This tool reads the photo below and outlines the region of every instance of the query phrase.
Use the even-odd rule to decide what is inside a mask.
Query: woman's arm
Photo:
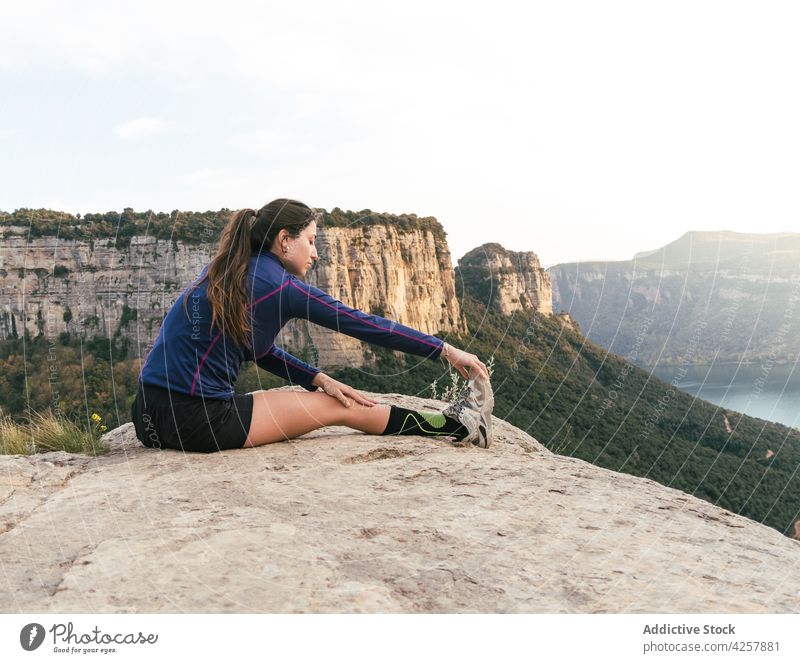
[[[361,311],[348,306],[319,289],[292,277],[287,290],[287,304],[290,317],[306,319],[316,324],[367,342],[418,356],[434,359],[439,358],[445,343],[440,339],[386,318]]]
[[[310,391],[316,391],[318,386],[313,380],[321,373],[320,369],[310,366],[274,344],[268,352],[255,359],[256,364],[261,368],[287,380],[292,384],[298,384]]]
[[[310,391],[321,389],[327,394],[341,401],[345,406],[350,407],[354,402],[369,406],[376,405],[377,401],[370,399],[351,387],[332,378],[320,370],[309,365],[273,344],[269,352],[255,360],[257,365],[262,368],[289,381],[293,384],[298,384]]]

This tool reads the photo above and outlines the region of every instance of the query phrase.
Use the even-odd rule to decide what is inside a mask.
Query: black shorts
[[[253,409],[253,394],[236,394],[229,400],[196,397],[140,383],[131,410],[131,417],[139,440],[146,446],[152,448],[166,448],[204,453],[242,448],[248,436]]]

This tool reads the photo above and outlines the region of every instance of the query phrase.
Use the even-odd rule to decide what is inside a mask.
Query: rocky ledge
[[[794,613],[800,603],[800,544],[767,527],[650,480],[604,470],[583,461],[550,453],[527,433],[496,418],[496,443],[491,449],[463,448],[432,438],[371,436],[340,427],[324,428],[290,442],[206,455],[146,449],[135,438],[131,423],[105,435],[112,452],[97,459],[60,453],[0,457],[0,608],[4,613],[191,612],[265,612],[632,613],[689,612]],[[377,399],[423,409],[442,408],[441,402],[394,394],[372,394]]]

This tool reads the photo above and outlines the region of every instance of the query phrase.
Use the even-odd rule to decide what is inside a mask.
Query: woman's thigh
[[[253,412],[247,439],[244,444],[245,448],[294,438],[321,427],[332,425],[342,425],[347,423],[347,408],[336,399],[322,392],[278,391],[252,391],[253,398]]]

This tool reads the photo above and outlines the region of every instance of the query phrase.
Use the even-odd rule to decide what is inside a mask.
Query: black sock
[[[446,415],[436,412],[429,412],[415,411],[392,405],[390,415],[386,428],[381,435],[412,435],[435,436],[453,436],[460,440],[469,432],[460,422]]]

